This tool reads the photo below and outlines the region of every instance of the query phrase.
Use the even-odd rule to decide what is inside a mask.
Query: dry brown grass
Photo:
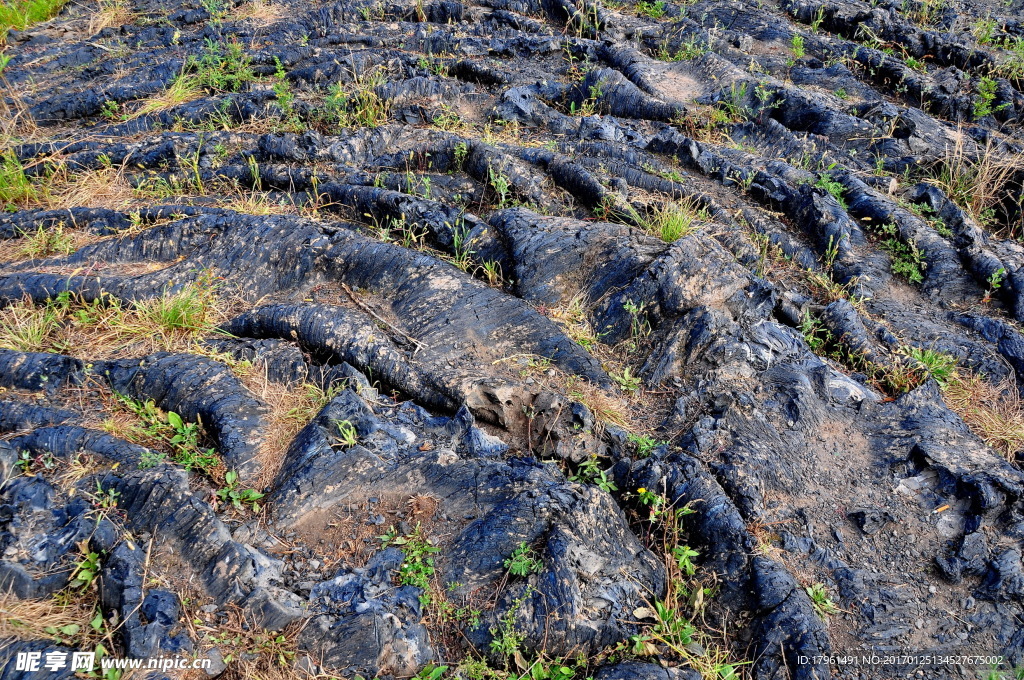
[[[943,397],[949,408],[958,414],[977,436],[1011,462],[1024,450],[1024,407],[1015,384],[1010,380],[994,384],[977,375],[962,376],[958,374],[948,382],[943,391]]]
[[[59,163],[45,183],[44,204],[48,209],[64,209],[78,207],[102,207],[116,209],[129,205],[135,197],[134,190],[125,179],[122,168],[108,168],[72,174],[63,163]]]
[[[130,303],[111,298],[85,303],[72,298],[62,298],[37,305],[28,300],[0,309],[0,347],[20,351],[55,351],[88,360],[144,355],[159,351],[185,352],[210,354],[210,350],[200,344],[200,339],[215,332],[216,326],[227,318],[226,304],[207,288],[195,284],[176,294]]]
[[[62,222],[49,228],[40,227],[34,232],[28,232],[18,238],[10,239],[0,242],[0,264],[31,258],[40,258],[56,255],[68,255],[83,246],[100,239],[94,234],[66,227]]]
[[[712,106],[700,105],[694,105],[688,115],[681,117],[673,122],[678,125],[683,133],[695,140],[708,143],[721,145],[727,143],[729,139],[722,126],[730,121],[721,110]]]
[[[748,530],[754,538],[756,542],[755,549],[757,553],[778,560],[784,551],[776,543],[781,540],[778,534],[772,527],[779,524],[783,524],[788,522],[765,522],[757,520],[747,525]]]
[[[92,650],[101,644],[109,651],[116,653],[115,641],[108,622],[96,628],[91,624],[98,611],[98,591],[95,584],[83,591],[68,588],[47,599],[19,599],[10,592],[0,594],[0,639],[49,639],[55,645]],[[127,674],[122,677],[126,680],[131,676]]]
[[[224,674],[219,677],[229,680],[249,680],[255,678],[262,680],[293,680],[300,677],[293,668],[297,653],[296,639],[305,622],[295,622],[279,632],[269,632],[262,629],[252,620],[247,620],[241,609],[230,606],[227,610],[229,616],[228,621],[214,625],[205,622],[198,624],[193,623],[191,627],[196,636],[200,647],[218,647],[228,667]],[[206,678],[204,671],[188,671],[184,677],[191,679]]]
[[[283,5],[267,0],[253,0],[238,9],[241,18],[245,18],[251,20],[256,26],[265,27],[272,25],[280,21],[285,14],[286,9]]]
[[[583,293],[577,293],[563,307],[551,308],[547,310],[547,316],[556,322],[570,339],[580,345],[589,352],[593,352],[597,348],[598,338],[587,315],[587,299]]]
[[[20,208],[68,209],[78,207],[101,207],[119,209],[129,205],[135,197],[135,192],[124,177],[123,167],[110,167],[80,172],[72,172],[58,155],[46,159],[17,164],[17,159],[13,159],[16,164],[8,172],[19,186],[16,194],[7,198],[6,202]],[[40,173],[32,177],[26,172],[23,177],[19,174],[30,170]]]
[[[54,634],[47,630],[71,629],[65,627],[78,626],[83,632],[90,628],[88,623],[94,614],[94,603],[84,602],[60,603],[56,598],[44,599],[18,599],[11,592],[0,594],[0,638],[32,639],[52,638]]]
[[[253,488],[262,488],[273,481],[281,467],[288,447],[294,438],[341,389],[337,388],[325,391],[312,384],[286,385],[270,381],[267,376],[267,367],[265,361],[259,361],[254,365],[245,367],[241,370],[234,369],[235,373],[255,396],[269,406],[268,426],[259,449],[260,474],[253,484]]]
[[[135,303],[123,303],[114,298],[88,303],[67,297],[36,306],[29,300],[0,309],[0,347],[20,351],[55,351],[87,360],[143,355],[158,351],[186,352],[209,354],[198,342],[201,337],[214,332],[216,326],[227,318],[226,303],[215,293],[210,285],[201,282],[186,287],[177,293]]]
[[[131,120],[152,113],[168,109],[181,104],[200,98],[204,93],[201,87],[196,84],[192,79],[179,77],[174,80],[168,88],[159,94],[141,100],[136,108],[126,115],[125,120]]]
[[[99,0],[96,13],[90,18],[88,30],[90,34],[95,34],[105,28],[122,26],[133,22],[135,15],[128,3],[123,0]]]
[[[591,411],[599,422],[607,423],[628,429],[630,429],[629,406],[624,400],[611,396],[594,384],[582,379],[570,379],[567,389],[569,396],[583,404]]]
[[[276,203],[271,201],[268,193],[253,190],[249,192],[242,192],[236,197],[225,202],[222,207],[241,213],[255,215],[269,215],[296,214],[297,211],[293,205]]]
[[[1021,199],[1021,184],[1024,179],[1024,157],[1017,155],[1006,155],[996,150],[990,140],[984,148],[973,149],[968,147],[963,131],[957,131],[954,147],[947,150],[946,156],[931,167],[925,180],[941,188],[948,197],[984,226],[994,225],[1006,236],[1020,237],[1024,234],[1024,230],[1019,211]],[[1015,224],[1000,223],[999,209],[1015,202],[1019,208]]]

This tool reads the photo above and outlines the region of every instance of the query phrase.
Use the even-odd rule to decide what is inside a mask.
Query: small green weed
[[[187,61],[181,78],[188,79],[188,83],[213,92],[237,92],[245,85],[255,80],[255,74],[251,66],[251,59],[245,52],[241,44],[235,41],[223,43],[217,42],[207,37],[203,52],[199,57],[191,56]]]
[[[0,209],[7,211],[22,207],[26,207],[40,200],[40,191],[27,175],[21,162],[11,149],[0,152]]]
[[[990,302],[993,294],[999,290],[1002,286],[1006,276],[1006,268],[1000,267],[990,275],[987,279],[988,288],[983,299],[983,302]]]
[[[107,100],[102,104],[100,113],[105,118],[111,121],[117,121],[121,119],[122,115],[120,108],[120,104],[116,101],[112,100]]]
[[[569,477],[569,481],[595,485],[604,491],[609,492],[618,490],[618,488],[611,479],[608,474],[607,470],[601,468],[596,455],[593,455],[580,464],[576,474]]]
[[[998,73],[1008,79],[1013,80],[1019,85],[1024,82],[1024,37],[1017,36],[1003,41],[1003,48],[1007,50],[1008,54],[1007,56],[998,67]]]
[[[806,56],[806,50],[803,36],[796,34],[792,36],[791,43],[791,47],[793,58],[788,63],[791,67],[797,61]]]
[[[84,541],[78,546],[82,553],[82,558],[75,564],[69,585],[72,588],[80,590],[88,590],[97,580],[101,566],[100,557],[98,553],[89,550],[87,542]]]
[[[505,567],[511,575],[516,576],[525,577],[532,573],[540,573],[544,567],[543,561],[537,557],[531,547],[523,541],[504,562]]]
[[[220,463],[214,448],[203,449],[199,444],[201,426],[200,422],[186,423],[179,414],[172,411],[163,416],[152,400],[139,401],[123,394],[115,393],[115,398],[120,405],[139,419],[141,424],[129,428],[122,435],[141,443],[154,443],[165,446],[172,450],[174,462],[183,466],[187,470],[208,474]],[[158,455],[142,460],[139,467],[149,467],[161,463],[163,458]]]
[[[67,255],[75,250],[75,241],[73,235],[65,230],[63,222],[49,229],[39,226],[34,233],[22,232],[22,237],[26,240],[18,252],[18,257],[39,258],[55,254]]]
[[[41,453],[34,456],[28,451],[20,451],[16,464],[24,475],[33,475],[39,472],[50,471],[56,468],[57,462],[52,453],[48,452]]]
[[[899,239],[899,232],[895,224],[890,223],[875,227],[874,231],[882,236],[880,247],[891,255],[891,269],[892,273],[902,276],[915,285],[922,283],[924,279],[924,271],[927,265],[924,259],[924,252],[919,250],[914,243],[905,243]]]
[[[609,371],[609,375],[619,386],[622,391],[631,394],[636,392],[642,388],[642,380],[639,376],[633,375],[629,366],[625,366],[621,372],[617,372]]]
[[[258,501],[264,497],[263,493],[250,488],[241,488],[237,472],[231,470],[225,473],[225,486],[217,490],[216,494],[220,501],[231,505],[237,510],[242,511],[247,507],[254,513],[259,513],[261,508]]]
[[[839,204],[844,210],[848,210],[848,205],[845,200],[844,196],[845,188],[841,183],[835,180],[830,176],[825,174],[821,174],[813,186],[825,190],[836,199]]]
[[[644,340],[650,336],[652,328],[647,316],[646,303],[642,302],[638,304],[630,300],[624,300],[622,307],[630,317],[630,337],[627,341],[629,352],[636,352]],[[618,378],[627,385],[632,385],[636,378],[627,378],[625,372]]]
[[[654,19],[659,19],[665,16],[666,12],[666,4],[665,0],[655,0],[653,3],[646,0],[641,0],[635,6],[636,12],[638,16],[645,16]]]
[[[488,185],[498,197],[497,209],[506,208],[511,192],[511,181],[500,168],[497,170],[492,166],[488,164]]]
[[[330,87],[324,103],[324,116],[328,121],[342,128],[375,128],[385,124],[390,120],[391,112],[390,102],[377,95],[376,88],[385,83],[384,73],[378,69],[355,75],[352,83],[345,85],[336,83]]]
[[[980,78],[976,86],[978,95],[974,102],[974,116],[976,120],[986,117],[1009,106],[1009,103],[1005,103],[996,107],[992,107],[997,93],[998,83],[995,79],[985,76]]]
[[[822,583],[816,583],[805,587],[805,591],[810,598],[816,612],[822,620],[827,620],[828,617],[841,611],[837,605],[832,601],[824,584]]]
[[[669,52],[667,40],[660,45],[656,55],[659,60],[672,62],[696,59],[711,50],[707,43],[696,36],[692,36],[682,42],[674,53]]]
[[[291,87],[279,58],[274,56],[276,68],[272,87],[283,118],[283,130],[293,132],[302,132],[305,127],[295,107],[296,96]]]
[[[643,633],[631,636],[630,641],[633,653],[639,656],[645,656],[657,652],[657,645],[664,645],[685,658],[688,654],[686,647],[693,642],[697,629],[684,617],[661,601],[655,601],[653,611],[648,612],[648,616],[652,615],[656,622]]]
[[[642,459],[648,457],[657,448],[668,444],[668,442],[657,440],[652,437],[645,435],[639,435],[632,433],[627,433],[627,439],[635,448],[637,457]]]
[[[4,0],[0,5],[0,44],[3,44],[8,29],[23,30],[33,24],[47,20],[57,15],[66,4],[68,0]]]
[[[520,654],[520,647],[525,639],[526,635],[517,629],[515,621],[518,611],[526,600],[533,592],[533,588],[529,585],[522,595],[516,599],[498,621],[498,627],[490,629],[492,639],[489,646],[491,651],[503,657],[507,668],[509,658]]]
[[[744,81],[740,83],[731,83],[728,93],[719,98],[718,105],[728,118],[729,122],[740,122],[746,119],[751,113],[749,108],[746,104],[746,100],[748,92],[748,83]]]
[[[453,164],[455,169],[462,170],[464,166],[465,161],[468,156],[469,149],[467,143],[462,141],[456,143],[453,149]]]
[[[341,420],[334,423],[338,430],[337,438],[343,446],[348,447],[355,446],[358,442],[358,433],[354,425],[349,420]]]
[[[672,555],[676,560],[679,569],[685,576],[693,576],[696,572],[696,566],[692,563],[692,558],[699,556],[699,552],[691,548],[687,545],[677,545],[672,548]]]
[[[955,358],[947,354],[938,351],[913,347],[901,347],[900,352],[913,360],[931,377],[940,385],[944,387],[956,372],[957,362]]]
[[[383,547],[397,546],[406,554],[398,574],[399,582],[403,585],[410,585],[421,588],[424,592],[420,597],[422,604],[428,604],[430,600],[429,591],[431,579],[435,573],[433,554],[439,552],[439,548],[431,544],[423,534],[421,527],[418,523],[413,532],[401,537],[393,527],[385,534],[379,537]]]
[[[818,33],[820,27],[823,22],[824,18],[824,6],[820,6],[815,13],[813,18],[810,24],[810,28],[813,33]]]
[[[437,666],[433,663],[429,663],[413,677],[413,680],[439,680],[448,669],[448,666]]]
[[[980,45],[987,45],[991,43],[999,23],[990,17],[976,19],[972,26],[972,33]]]

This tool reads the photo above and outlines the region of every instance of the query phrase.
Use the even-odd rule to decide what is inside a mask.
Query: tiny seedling
[[[509,558],[505,558],[504,565],[511,575],[516,576],[525,577],[532,573],[538,573],[542,571],[544,567],[543,561],[537,557],[531,547],[524,542],[522,542]]]
[[[454,169],[461,170],[464,166],[465,161],[468,156],[469,150],[468,146],[466,142],[461,141],[456,143],[453,149],[453,163]]]
[[[116,489],[111,488],[103,489],[100,482],[96,480],[96,491],[92,496],[94,506],[101,510],[110,510],[116,508],[120,494]]]
[[[218,498],[225,503],[230,503],[236,510],[243,511],[247,506],[253,513],[258,513],[261,508],[258,502],[265,494],[250,488],[240,488],[237,471],[229,470],[225,475],[225,486],[216,492]]]
[[[414,680],[439,680],[448,669],[448,666],[438,666],[432,663],[429,663],[414,676]]]
[[[423,589],[424,593],[420,597],[421,603],[426,604],[431,600],[429,594],[430,580],[436,572],[432,555],[439,552],[439,548],[431,544],[429,540],[423,533],[419,523],[416,527],[410,534],[402,536],[392,527],[387,533],[379,537],[383,547],[398,546],[405,554],[405,558],[399,570],[399,582],[403,585],[411,585]]]
[[[816,612],[822,620],[827,620],[828,616],[833,615],[841,611],[837,605],[831,599],[824,584],[820,583],[816,583],[805,587],[805,591],[810,598],[813,606]]]
[[[631,393],[637,392],[642,386],[642,381],[639,376],[633,375],[630,368],[626,365],[621,373],[609,372],[610,377],[615,381],[624,392]]]
[[[1001,288],[1006,275],[1006,268],[1000,267],[987,278],[988,288],[983,299],[983,302],[990,302],[993,294]]]
[[[99,554],[89,550],[87,542],[83,541],[79,546],[83,556],[76,564],[69,583],[69,587],[81,590],[85,590],[94,584],[99,574],[101,563]]]
[[[354,425],[349,420],[343,420],[339,421],[334,421],[338,431],[337,438],[345,447],[350,447],[355,446],[358,442],[358,433]]]
[[[645,458],[651,455],[657,448],[668,444],[668,442],[657,440],[652,437],[645,435],[639,435],[632,433],[628,433],[627,438],[628,442],[634,445],[636,452],[637,458]]]
[[[24,475],[30,475],[39,472],[50,471],[56,468],[57,464],[57,460],[52,453],[46,451],[33,456],[29,451],[20,451],[16,463]]]
[[[701,554],[687,545],[677,546],[672,547],[672,554],[680,571],[687,576],[693,576],[696,572],[696,567],[691,560]]]
[[[796,34],[791,38],[791,45],[794,61],[800,59],[806,55],[805,45],[803,36]]]
[[[488,183],[499,199],[497,206],[499,209],[506,207],[511,191],[511,181],[500,169],[496,170],[493,166],[488,165]]]
[[[611,479],[608,474],[607,470],[602,469],[597,460],[597,456],[595,454],[580,464],[577,473],[569,478],[570,481],[595,485],[606,492],[610,492],[618,490],[618,488]]]

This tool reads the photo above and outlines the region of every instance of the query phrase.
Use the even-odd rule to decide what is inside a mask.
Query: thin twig
[[[423,344],[397,328],[388,322],[376,313],[367,305],[356,297],[353,291],[344,283],[340,283],[341,287],[356,306],[382,324],[391,332],[400,337],[405,341],[411,343],[416,347],[415,352],[425,348]]]

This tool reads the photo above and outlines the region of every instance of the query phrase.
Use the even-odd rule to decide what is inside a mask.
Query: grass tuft
[[[126,351],[142,354],[158,351],[202,351],[195,344],[201,336],[215,333],[217,325],[225,316],[214,286],[208,278],[188,284],[178,292],[134,303],[126,303],[108,296],[88,303],[66,292],[38,306],[29,300],[0,309],[0,347],[20,351],[67,353],[89,359],[123,356]]]
[[[671,243],[696,231],[699,227],[699,222],[710,220],[710,215],[706,209],[698,206],[692,199],[685,199],[675,202],[665,203],[654,210],[643,224],[645,230],[657,236],[667,243]]]
[[[964,376],[957,374],[949,379],[943,390],[943,397],[950,409],[957,413],[977,436],[1012,463],[1024,449],[1024,407],[1015,385],[1010,381],[994,384],[977,375]]]
[[[7,31],[11,29],[22,30],[33,24],[47,20],[57,15],[66,4],[68,0],[3,0],[0,4],[0,43],[4,42]]]
[[[39,195],[36,187],[25,173],[24,168],[17,156],[10,150],[6,150],[0,154],[0,204],[0,208],[7,210],[11,208],[24,207],[38,201]]]
[[[595,385],[585,380],[574,380],[568,387],[569,396],[583,404],[591,411],[599,422],[607,423],[621,427],[627,427],[629,423],[628,408],[622,400],[609,396]]]
[[[166,90],[158,95],[144,99],[138,108],[124,119],[129,120],[145,115],[170,108],[203,96],[203,90],[198,79],[186,75],[177,77]]]
[[[157,330],[166,334],[172,334],[182,332],[193,334],[211,332],[216,324],[213,286],[207,285],[187,285],[179,292],[135,303],[135,313],[143,324],[152,325]]]
[[[67,255],[74,251],[76,247],[75,236],[70,232],[65,230],[63,222],[49,229],[39,226],[35,232],[23,232],[22,236],[23,242],[17,252],[17,257],[40,258],[56,254]]]
[[[324,116],[328,122],[342,128],[355,128],[364,127],[375,128],[385,124],[390,120],[391,112],[390,103],[377,94],[376,88],[385,83],[385,77],[379,69],[362,74],[354,74],[353,82],[346,85],[338,83],[332,85],[324,102]]]
[[[927,172],[925,180],[943,190],[950,199],[983,226],[1000,225],[1009,235],[1020,238],[1024,235],[1024,221],[1021,214],[1021,187],[1024,182],[1024,158],[1017,156],[1005,156],[997,152],[990,142],[977,153],[969,152],[960,134],[953,148]]]

